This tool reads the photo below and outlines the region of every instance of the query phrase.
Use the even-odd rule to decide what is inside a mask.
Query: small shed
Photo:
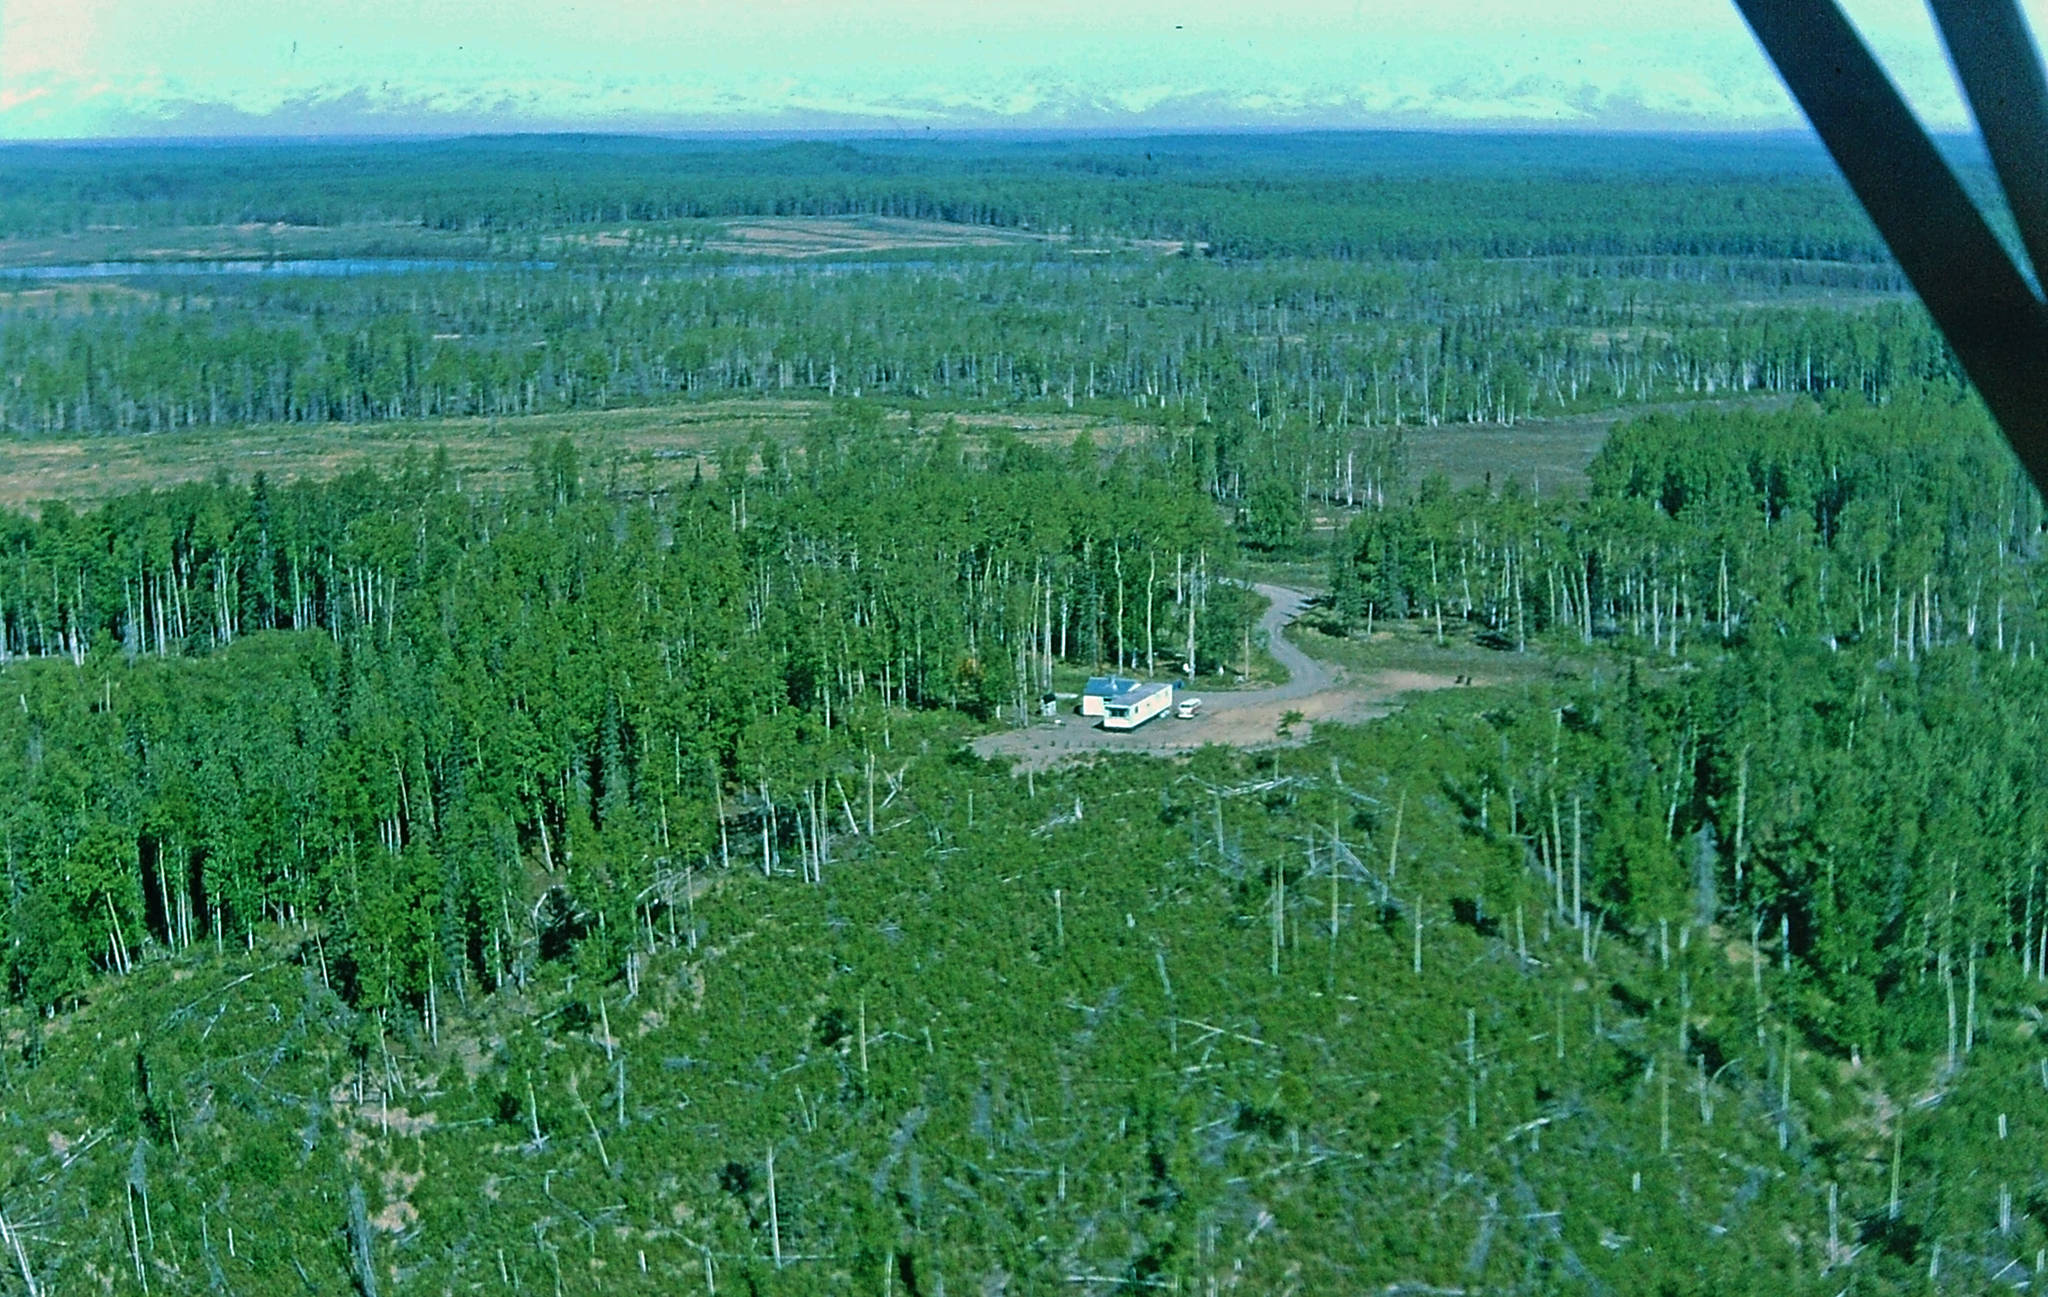
[[[1139,685],[1106,701],[1102,727],[1107,730],[1128,730],[1135,729],[1154,717],[1163,714],[1172,706],[1175,689],[1169,682],[1149,685]]]
[[[1107,705],[1110,700],[1140,687],[1140,682],[1134,679],[1112,675],[1088,678],[1080,696],[1080,715],[1102,718],[1107,714]]]

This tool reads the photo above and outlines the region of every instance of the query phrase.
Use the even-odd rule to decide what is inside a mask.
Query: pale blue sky
[[[1265,0],[1054,0],[1009,4],[916,0],[625,3],[609,0],[0,0],[0,140],[168,134],[414,133],[487,129],[1140,129],[1493,125],[1581,128],[1784,128],[1799,120],[1727,0]],[[1920,0],[1852,0],[1846,6],[1932,124],[1950,129],[1966,123]],[[2048,0],[2027,0],[2037,28],[2048,16]]]

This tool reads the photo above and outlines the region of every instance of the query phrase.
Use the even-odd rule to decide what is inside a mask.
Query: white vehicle
[[[1181,699],[1176,705],[1176,718],[1182,720],[1190,720],[1195,718],[1199,713],[1203,701],[1199,696]]]

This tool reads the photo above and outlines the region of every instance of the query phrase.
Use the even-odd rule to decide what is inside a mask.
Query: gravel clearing
[[[1111,732],[1067,709],[1055,720],[1034,719],[1031,725],[982,737],[971,745],[978,756],[1013,759],[1018,774],[1112,751],[1173,756],[1213,743],[1250,749],[1307,742],[1315,724],[1326,722],[1354,723],[1380,718],[1396,710],[1403,696],[1459,686],[1456,677],[1409,670],[1354,672],[1313,659],[1281,633],[1313,596],[1304,591],[1259,583],[1254,588],[1271,602],[1260,621],[1272,656],[1291,673],[1287,683],[1266,688],[1235,691],[1200,690],[1202,713],[1192,720],[1179,720],[1169,714],[1130,732]],[[1282,737],[1280,727],[1289,712],[1300,712],[1302,720]]]

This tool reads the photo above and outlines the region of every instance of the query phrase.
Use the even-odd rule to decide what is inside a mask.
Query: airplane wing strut
[[[2038,487],[2048,494],[2048,309],[1834,0],[1736,0],[1737,6],[1813,125]],[[1931,6],[2036,272],[2048,264],[2048,94],[2037,49],[2015,0],[1931,0]]]

